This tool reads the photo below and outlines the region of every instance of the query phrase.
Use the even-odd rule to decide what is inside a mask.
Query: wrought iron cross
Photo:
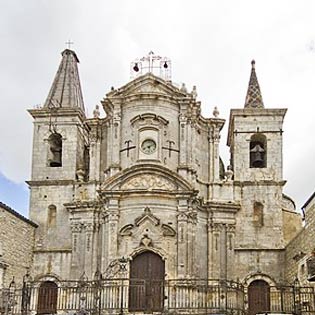
[[[166,142],[168,143],[168,147],[163,147],[161,148],[169,151],[169,157],[171,157],[171,153],[172,151],[177,152],[179,152],[179,150],[174,148],[173,149],[173,145],[175,144],[175,142],[171,140],[167,140]]]
[[[127,151],[127,157],[129,157],[129,151],[132,149],[136,148],[136,146],[130,146],[130,143],[133,141],[131,140],[127,140],[126,142],[125,140],[125,145],[126,143],[127,147],[122,149],[121,151],[120,149],[120,152]]]

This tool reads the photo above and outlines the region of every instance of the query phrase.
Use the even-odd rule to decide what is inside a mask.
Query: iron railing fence
[[[88,314],[92,315],[148,313],[173,314],[194,314],[199,315],[214,314],[243,315],[248,313],[248,304],[246,292],[241,284],[231,281],[192,279],[176,279],[161,281],[146,281],[142,279],[101,279],[94,281],[65,281],[59,282],[54,286],[43,286],[44,282],[30,282],[24,283],[22,288],[12,287],[0,290],[0,314],[5,315],[65,314]],[[269,299],[269,306],[260,312],[267,313],[281,313],[301,315],[315,315],[315,293],[313,287],[284,286],[269,287],[268,297],[261,296],[260,299]]]

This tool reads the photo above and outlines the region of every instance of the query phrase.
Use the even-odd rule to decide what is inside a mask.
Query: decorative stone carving
[[[120,232],[119,232],[121,236],[131,236],[132,234],[133,224],[128,224],[121,228]]]
[[[78,233],[82,231],[82,224],[80,223],[71,223],[71,225],[70,225],[72,233]]]
[[[175,185],[164,178],[159,176],[153,175],[145,174],[131,179],[125,183],[120,187],[124,190],[135,189],[156,190],[166,190],[168,191],[177,189]]]
[[[152,240],[146,233],[142,238],[140,242],[140,245],[142,245],[146,247],[152,246]]]
[[[176,235],[176,231],[170,226],[166,224],[162,224],[163,236],[169,236],[174,237]]]
[[[93,118],[97,118],[97,120],[100,116],[100,114],[99,105],[96,105],[94,110],[93,111]]]
[[[155,226],[159,225],[160,224],[160,220],[152,214],[150,209],[151,208],[147,207],[144,209],[144,213],[139,217],[135,219],[135,225],[138,226],[140,225],[147,220],[151,221]]]

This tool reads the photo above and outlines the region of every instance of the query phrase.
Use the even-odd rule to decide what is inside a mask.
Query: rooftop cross
[[[69,40],[66,42],[65,43],[68,47],[68,49],[71,49],[71,45],[75,44]]]

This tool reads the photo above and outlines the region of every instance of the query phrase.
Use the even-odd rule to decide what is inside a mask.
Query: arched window
[[[259,227],[263,226],[264,222],[263,211],[264,207],[262,203],[258,202],[254,202],[253,212],[253,216],[254,226]]]
[[[56,225],[56,220],[57,210],[55,205],[50,205],[49,204],[48,209],[47,226],[50,227],[55,227]]]
[[[266,160],[267,154],[266,137],[262,134],[255,134],[251,137],[250,142],[250,168],[264,168],[268,165]]]
[[[60,134],[54,133],[49,136],[48,141],[49,145],[48,164],[51,167],[61,167],[62,165],[62,137]]]

